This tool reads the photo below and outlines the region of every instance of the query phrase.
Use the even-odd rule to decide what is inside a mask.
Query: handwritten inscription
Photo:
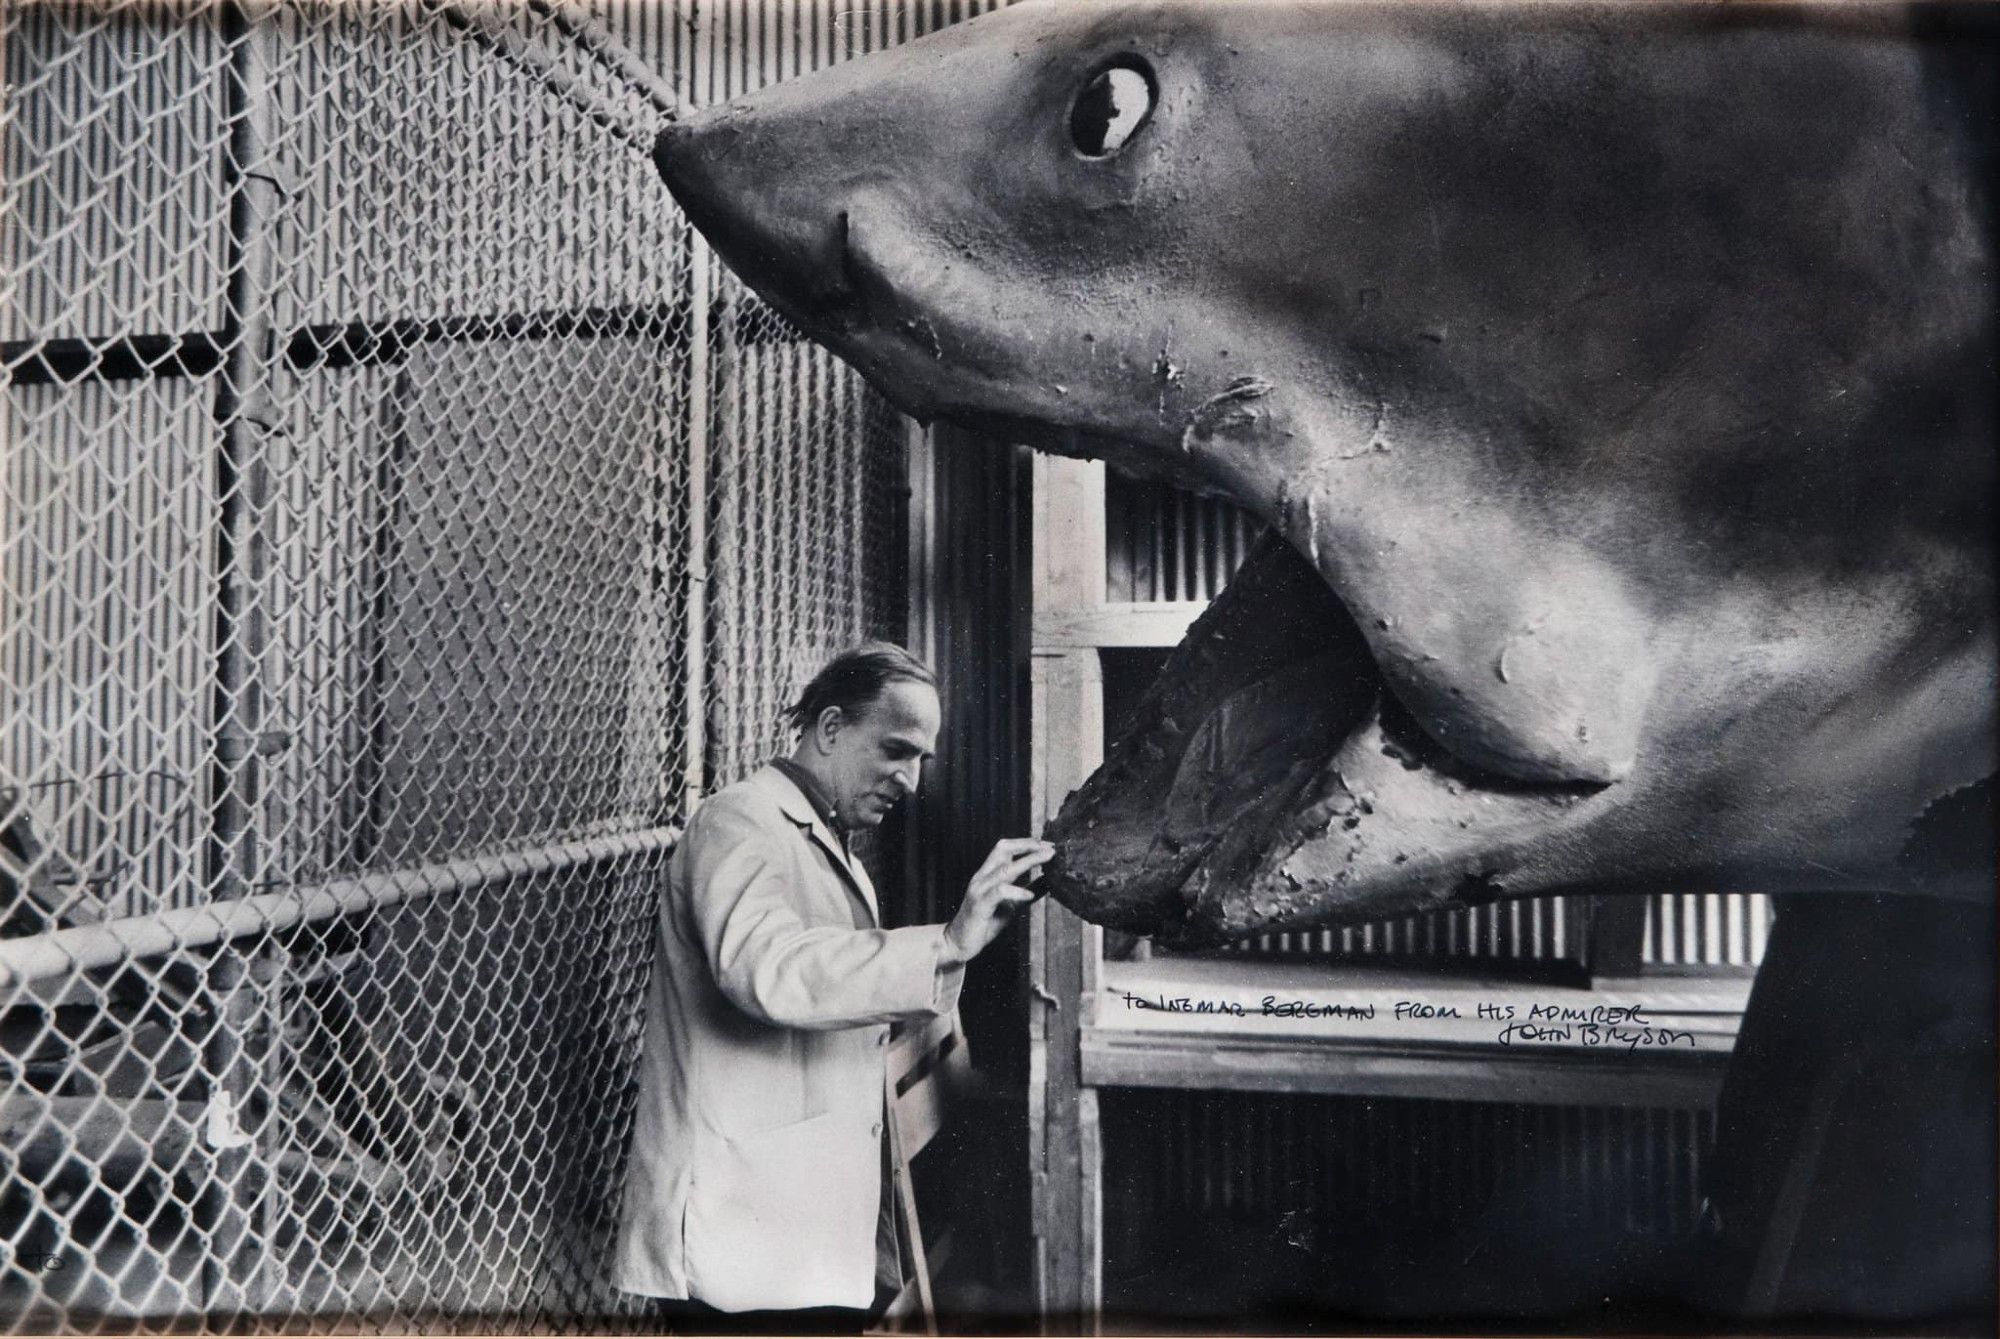
[[[1153,1010],[1174,1013],[1213,1014],[1241,1018],[1250,1016],[1368,1020],[1377,1016],[1373,1003],[1357,1006],[1333,1004],[1295,999],[1283,1000],[1267,994],[1258,1004],[1247,1006],[1239,1001],[1165,996],[1142,997],[1127,993],[1121,994],[1120,999],[1127,1009]]]
[[[1503,1045],[1512,1045],[1519,1041],[1552,1044],[1569,1043],[1588,1047],[1613,1046],[1635,1049],[1642,1047],[1681,1046],[1692,1049],[1696,1044],[1694,1034],[1687,1031],[1655,1026],[1618,1027],[1589,1023],[1554,1026],[1514,1023],[1502,1029],[1497,1039]]]
[[[1497,1023],[1492,1039],[1500,1045],[1561,1045],[1636,1049],[1664,1047],[1696,1048],[1694,1033],[1657,1024],[1645,1018],[1641,1005],[1479,1002],[1468,1021],[1460,1005],[1408,999],[1385,1004],[1386,1021],[1410,1024],[1451,1020]],[[1376,1003],[1343,1004],[1266,995],[1256,1002],[1188,996],[1144,996],[1121,991],[1116,997],[1125,1009],[1242,1018],[1332,1019],[1346,1021],[1373,1021],[1379,1016]]]

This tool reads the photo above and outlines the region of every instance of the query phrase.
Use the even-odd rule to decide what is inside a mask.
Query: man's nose
[[[899,766],[892,775],[893,780],[904,796],[913,795],[918,789],[921,773],[921,762]]]

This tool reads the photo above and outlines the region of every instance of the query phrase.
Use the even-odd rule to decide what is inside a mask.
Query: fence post
[[[264,711],[259,672],[266,630],[259,591],[266,563],[263,510],[270,504],[266,440],[279,426],[267,379],[275,352],[271,306],[275,259],[270,241],[282,194],[272,174],[273,111],[268,84],[272,63],[271,0],[233,0],[222,12],[228,53],[222,100],[228,136],[220,167],[222,196],[229,202],[224,254],[225,298],[217,332],[225,356],[212,407],[218,431],[215,654],[208,887],[212,901],[238,900],[254,893],[263,858],[257,828]],[[262,986],[233,949],[217,955],[208,974],[209,1031],[201,1050],[211,1092],[204,1139],[210,1158],[210,1178],[196,1207],[196,1225],[208,1236],[201,1295],[208,1314],[255,1306],[262,1290],[246,1278],[238,1256],[254,1247],[248,1200],[268,1179],[252,1174],[253,1139],[239,1126],[256,1084]]]
[[[687,370],[688,457],[687,466],[688,531],[685,619],[686,651],[685,728],[681,804],[683,815],[689,815],[706,790],[707,635],[709,562],[708,543],[708,471],[710,452],[710,345],[711,259],[706,241],[690,230],[687,260],[690,301]]]

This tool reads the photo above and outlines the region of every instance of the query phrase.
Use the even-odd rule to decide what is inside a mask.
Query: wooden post
[[[1096,1094],[1080,1082],[1080,1033],[1096,983],[1102,932],[1046,899],[1035,904],[1030,931],[1030,1160],[1035,1229],[1034,1258],[1037,1299],[1048,1333],[1095,1332],[1101,1305],[1101,1173]],[[1095,648],[1036,648],[1032,652],[1031,827],[1040,830],[1101,759],[1103,727],[1101,664]],[[1105,602],[1104,471],[1101,463],[1038,456],[1034,462],[1034,610],[1095,608]]]
[[[934,442],[930,428],[913,420],[904,419],[907,543],[907,602],[904,644],[912,653],[942,676],[950,670],[942,663],[938,623],[938,483]],[[926,783],[907,810],[901,846],[907,914],[922,908],[926,919],[942,915],[939,900],[944,891],[935,886],[936,857],[920,834],[934,830],[939,799],[934,788]],[[954,722],[947,722],[946,729],[956,734]]]
[[[938,594],[936,566],[938,551],[937,481],[934,444],[931,429],[912,420],[905,420],[905,474],[908,493],[908,599],[906,645],[911,652],[935,668],[938,664],[937,602]]]

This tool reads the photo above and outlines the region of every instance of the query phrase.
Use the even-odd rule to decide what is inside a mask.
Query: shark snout
[[[767,214],[769,190],[758,190],[760,177],[730,163],[741,145],[742,130],[716,111],[704,111],[682,116],[667,123],[655,138],[651,159],[673,196],[694,225],[720,245],[727,238],[748,238],[753,219]]]
[[[852,279],[849,212],[842,204],[841,183],[809,159],[786,161],[786,146],[771,144],[744,120],[740,105],[717,112],[704,112],[669,123],[654,140],[653,163],[684,212],[730,266],[787,318],[821,338],[836,338],[864,321],[865,306]]]

